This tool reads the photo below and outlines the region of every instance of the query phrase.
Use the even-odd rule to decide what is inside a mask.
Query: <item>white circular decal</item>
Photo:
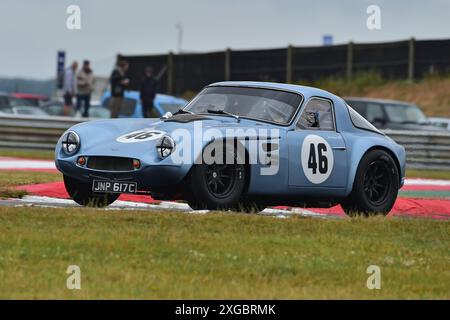
[[[311,183],[318,184],[322,183],[328,179],[332,171],[334,162],[332,149],[325,139],[317,135],[309,135],[305,137],[302,145],[301,154],[301,162],[304,174]]]
[[[116,141],[123,143],[132,143],[141,142],[158,139],[162,137],[166,134],[166,132],[153,129],[154,128],[145,128],[147,129],[143,129],[128,133],[117,138]]]

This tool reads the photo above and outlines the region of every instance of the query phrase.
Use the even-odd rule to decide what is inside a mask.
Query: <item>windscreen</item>
[[[283,125],[289,123],[295,114],[302,100],[302,96],[298,94],[290,92],[260,88],[238,87],[208,87],[201,92],[186,108],[186,110],[196,114],[206,114],[221,111],[241,117],[270,122]]]

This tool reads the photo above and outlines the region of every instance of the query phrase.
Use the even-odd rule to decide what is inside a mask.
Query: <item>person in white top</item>
[[[71,66],[65,69],[64,76],[63,90],[64,94],[64,115],[68,116],[70,113],[71,109],[73,106],[73,97],[75,94],[76,87],[75,86],[75,74],[78,67],[78,63],[79,62],[75,61],[71,64]]]
[[[85,60],[81,69],[77,75],[76,88],[77,86],[77,102],[76,107],[77,111],[81,111],[82,104],[84,107],[82,115],[84,117],[89,117],[89,112],[91,95],[94,89],[94,85],[95,81],[93,72],[90,66],[90,62],[87,60]]]

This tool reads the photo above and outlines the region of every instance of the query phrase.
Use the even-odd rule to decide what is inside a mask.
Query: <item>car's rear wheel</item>
[[[215,161],[211,164],[202,163],[193,165],[187,179],[186,192],[188,196],[188,204],[195,210],[200,210],[204,209],[213,210],[227,210],[236,208],[243,193],[245,188],[246,173],[244,164],[238,163],[234,148],[225,147],[222,153],[214,157]],[[233,163],[226,163],[225,159],[234,159]]]
[[[347,199],[340,204],[346,213],[351,216],[361,214],[366,216],[379,214],[386,215],[390,212],[396,200],[399,188],[399,174],[397,166],[390,154],[382,150],[374,150],[367,153],[362,159],[358,167],[353,186],[353,190]]]
[[[76,203],[84,206],[101,207],[105,207],[113,203],[121,194],[105,193],[96,193],[92,192],[92,186],[88,183],[83,182],[73,178],[64,175],[64,183],[67,191],[70,196]]]

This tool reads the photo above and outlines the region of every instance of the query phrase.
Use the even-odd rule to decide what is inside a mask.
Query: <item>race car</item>
[[[186,106],[173,114],[168,113],[159,119],[118,119],[91,121],[78,124],[66,131],[58,141],[55,152],[57,168],[63,173],[65,186],[72,199],[80,205],[106,206],[114,202],[121,193],[146,194],[160,200],[184,200],[195,210],[230,210],[246,212],[258,212],[269,206],[329,207],[340,204],[348,215],[386,214],[392,209],[398,193],[404,182],[405,170],[405,149],[381,132],[350,107],[342,98],[321,89],[297,85],[261,82],[240,82],[228,81],[208,85]]]

